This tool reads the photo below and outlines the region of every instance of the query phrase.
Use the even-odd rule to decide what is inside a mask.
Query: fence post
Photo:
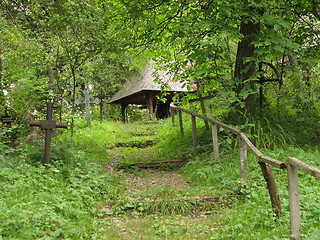
[[[243,140],[241,136],[239,136],[239,140],[240,156],[240,176],[243,181],[248,184],[248,172],[247,155],[247,145],[245,141]]]
[[[193,145],[194,149],[197,145],[197,140],[196,125],[196,117],[192,115],[191,114],[192,122],[192,131]]]
[[[288,167],[288,186],[289,196],[290,216],[291,237],[291,239],[297,240],[301,240],[300,230],[301,232],[300,211],[299,201],[298,186],[298,171],[296,167],[289,162]]]
[[[179,121],[180,129],[181,136],[184,136],[183,121],[182,116],[182,112],[180,109],[178,112],[179,117]]]
[[[281,204],[275,179],[272,173],[270,165],[260,161],[259,164],[262,170],[263,175],[265,180],[266,181],[270,197],[272,207],[277,218],[280,218],[282,215]]]
[[[175,109],[173,108],[171,108],[172,112],[171,110],[172,124],[172,126],[175,126]]]
[[[212,124],[212,132],[213,146],[214,156],[214,160],[217,160],[219,157],[219,152],[218,137],[218,133],[217,126],[216,124]]]
[[[203,100],[200,101],[202,112],[203,115],[206,116],[206,112],[205,105]],[[207,121],[205,119],[204,121],[205,127],[208,131],[209,129],[209,125]]]

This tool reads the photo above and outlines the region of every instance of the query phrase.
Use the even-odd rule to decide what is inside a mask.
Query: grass
[[[4,145],[0,145],[0,159],[0,239],[191,239],[286,239],[290,237],[289,215],[286,171],[273,169],[278,186],[284,214],[282,218],[275,221],[271,207],[266,185],[256,158],[249,153],[249,185],[245,186],[239,179],[239,153],[237,149],[233,149],[237,142],[224,132],[220,132],[221,142],[221,158],[213,160],[211,141],[202,123],[198,122],[199,146],[193,150],[190,124],[186,120],[185,127],[185,136],[181,137],[177,126],[173,128],[169,120],[164,122],[143,124],[139,123],[123,124],[114,122],[94,123],[89,127],[78,128],[75,136],[71,138],[65,134],[53,140],[51,159],[53,164],[48,168],[43,167],[39,162],[42,156],[42,141],[32,146],[23,145],[16,149],[9,148]],[[320,239],[320,213],[318,209],[320,203],[319,184],[318,180],[301,173],[299,177],[302,220],[303,239]],[[169,182],[170,172],[163,172],[164,178],[168,180],[168,185],[161,185],[153,179],[154,175],[153,171],[140,171],[133,169],[128,172],[105,171],[104,167],[106,163],[117,160],[124,164],[139,162],[170,160],[187,158],[190,162],[178,171],[187,183],[187,187],[178,187]],[[319,159],[320,151],[316,146],[303,149],[286,145],[286,149],[276,148],[272,150],[261,149],[265,155],[284,161],[290,156],[296,157],[316,167],[320,167]],[[187,202],[175,199],[214,196],[230,196],[228,202],[206,203],[198,206],[193,202]],[[109,211],[100,211],[105,207]]]

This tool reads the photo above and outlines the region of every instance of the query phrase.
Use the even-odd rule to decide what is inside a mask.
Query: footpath
[[[221,217],[224,211],[228,211],[231,202],[227,196],[210,196],[210,191],[204,191],[198,187],[190,186],[183,176],[183,168],[187,161],[186,159],[166,159],[156,146],[157,142],[157,124],[155,123],[151,126],[147,124],[141,129],[131,133],[132,137],[126,140],[120,140],[113,145],[108,151],[110,160],[105,167],[107,172],[114,172],[120,175],[120,179],[122,187],[116,200],[107,202],[101,207],[100,212],[104,215],[108,229],[108,234],[107,239],[124,239],[128,240],[135,239],[210,239],[210,235],[219,228],[217,219]]]

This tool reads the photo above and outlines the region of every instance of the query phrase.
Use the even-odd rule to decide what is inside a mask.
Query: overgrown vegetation
[[[85,111],[82,102],[85,89],[90,91],[91,100],[99,96],[106,103],[121,87],[125,81],[139,75],[149,59],[156,61],[157,69],[170,72],[189,89],[197,92],[181,94],[174,100],[189,110],[202,113],[202,108],[197,98],[205,99],[206,115],[242,130],[264,154],[285,162],[289,156],[296,157],[313,166],[319,167],[320,114],[319,61],[319,16],[316,0],[278,0],[263,1],[251,0],[208,1],[196,0],[175,1],[121,0],[75,0],[53,1],[1,0],[0,6],[0,239],[273,239],[289,239],[289,219],[286,171],[274,170],[283,206],[284,217],[275,221],[266,188],[257,160],[249,154],[249,186],[239,181],[238,138],[229,132],[219,128],[220,159],[213,160],[211,134],[202,121],[197,121],[199,145],[192,149],[191,118],[184,116],[184,136],[180,136],[178,126],[172,126],[169,120],[155,122],[145,110],[133,105],[127,108],[129,124],[120,124],[120,106],[91,105],[91,126],[84,118]],[[302,229],[304,239],[320,239],[319,180],[300,174]],[[54,101],[54,120],[68,122],[73,134],[69,130],[54,138],[51,148],[51,164],[43,167],[43,134],[35,132],[35,140],[28,137],[30,120],[43,120],[46,114],[45,101]],[[142,170],[132,164],[187,159],[187,164],[178,170],[189,187],[180,189],[175,186],[157,186],[147,183],[156,173],[173,169]],[[217,202],[200,202],[192,198],[217,197]],[[148,189],[134,185],[136,178],[148,184]],[[109,121],[96,122],[101,116]]]
[[[284,216],[276,221],[273,215],[267,190],[257,160],[249,154],[249,174],[250,184],[246,186],[239,180],[239,152],[231,145],[237,143],[228,141],[228,135],[221,136],[221,157],[214,162],[211,150],[212,146],[203,125],[199,121],[200,144],[196,149],[192,149],[190,132],[187,123],[185,136],[181,139],[178,127],[172,127],[170,120],[159,123],[147,124],[135,123],[124,125],[113,122],[95,123],[91,127],[79,128],[73,139],[65,134],[55,139],[52,147],[51,164],[47,169],[39,163],[42,156],[42,141],[38,142],[33,145],[22,145],[15,149],[2,144],[0,149],[2,153],[0,167],[1,187],[1,238],[6,239],[51,239],[58,238],[81,239],[125,239],[131,232],[136,238],[149,239],[161,239],[165,237],[172,239],[234,239],[239,236],[243,239],[289,239],[289,219],[286,171],[274,170],[278,185],[283,208]],[[162,188],[156,185],[145,193],[134,196],[128,196],[128,185],[124,185],[124,172],[106,171],[104,167],[111,160],[126,164],[141,161],[149,162],[155,160],[181,159],[187,158],[190,162],[179,170],[190,186],[182,191],[171,187]],[[319,237],[319,212],[317,207],[320,202],[320,197],[318,193],[319,181],[301,174],[300,183],[302,222],[304,239],[315,239]],[[265,154],[283,161],[289,156],[294,156],[314,166],[320,167],[318,160],[320,152],[313,147],[303,149],[287,145],[287,148],[261,149]],[[197,202],[197,200],[183,201],[184,198],[191,199],[209,196],[228,196],[226,200],[222,200],[215,203]],[[128,174],[146,179],[150,178],[149,173],[132,168]],[[133,138],[136,144],[141,141],[142,146],[117,146],[118,143],[131,143]],[[145,145],[145,137],[158,143],[153,146]],[[111,207],[106,211],[101,211],[106,205]],[[147,226],[153,226],[151,231],[146,231]]]

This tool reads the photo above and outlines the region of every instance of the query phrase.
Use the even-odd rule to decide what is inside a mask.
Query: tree
[[[76,108],[74,102],[79,92],[81,84],[92,84],[102,86],[95,77],[90,71],[94,68],[98,72],[107,72],[106,77],[99,77],[100,81],[116,81],[112,79],[119,79],[119,75],[123,76],[118,80],[123,82],[132,64],[130,55],[124,49],[120,38],[112,34],[113,28],[110,22],[110,6],[95,0],[77,1],[70,0],[62,1],[27,1],[23,0],[7,1],[5,0],[0,2],[0,9],[3,10],[3,18],[7,23],[15,26],[27,41],[31,41],[36,43],[37,47],[33,49],[32,55],[39,55],[40,65],[29,65],[33,72],[37,72],[39,77],[44,81],[37,85],[47,91],[42,97],[47,97],[49,92],[51,98],[63,98],[72,104],[72,127]],[[12,28],[6,32],[4,36],[7,37],[14,32]],[[20,45],[23,39],[17,37],[16,43]],[[9,49],[10,54],[16,55],[18,53]],[[17,69],[16,73],[21,72],[23,69]],[[105,65],[100,62],[105,60]],[[17,79],[17,83],[22,81]]]
[[[252,114],[257,104],[257,100],[259,84],[257,82],[261,76],[258,67],[260,62],[265,62],[280,73],[285,79],[292,68],[296,70],[311,59],[305,52],[317,53],[318,43],[316,47],[310,46],[310,42],[318,40],[319,32],[318,28],[319,22],[315,1],[311,0],[301,2],[285,0],[264,2],[256,0],[226,1],[187,0],[181,1],[132,1],[120,0],[118,10],[127,24],[124,30],[131,29],[131,38],[135,39],[136,47],[149,49],[149,52],[156,52],[153,57],[165,61],[172,71],[184,69],[183,77],[191,79],[199,79],[202,84],[202,90],[215,88],[225,92],[232,90],[229,95],[231,102],[236,103],[244,113]],[[287,59],[299,59],[294,66],[285,65]],[[193,68],[187,68],[187,62],[192,62]],[[291,84],[288,79],[284,84]],[[234,76],[230,79],[230,72]],[[233,65],[228,64],[233,60]],[[307,32],[307,38],[303,38]],[[298,9],[292,12],[294,8]]]

